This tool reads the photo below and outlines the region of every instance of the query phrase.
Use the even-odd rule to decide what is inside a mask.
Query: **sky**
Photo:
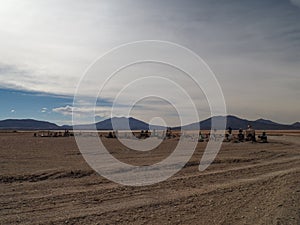
[[[0,0],[0,119],[15,118],[30,118],[54,122],[61,125],[72,123],[72,111],[81,117],[83,123],[86,114],[94,111],[89,107],[79,108],[73,107],[73,98],[81,78],[97,58],[119,45],[142,40],[161,40],[176,43],[190,49],[202,58],[214,73],[223,91],[228,113],[247,119],[267,118],[277,122],[290,124],[300,120],[300,106],[299,102],[300,88],[300,0],[230,0],[226,1],[206,0],[167,0],[163,1],[127,0],[92,0],[88,1],[80,0],[75,1],[67,0],[26,0]],[[138,67],[129,68],[107,87],[105,97],[98,99],[96,110],[96,120],[102,120],[109,117],[115,94],[121,89],[124,82],[150,72],[155,74],[159,71],[179,81],[181,86],[193,93],[193,87],[187,79],[180,79],[185,75],[168,68],[160,68],[160,65],[147,65],[148,72]],[[131,116],[145,120],[162,115],[169,120],[169,125],[176,125],[178,121],[173,106],[160,99],[149,97],[134,106]],[[193,98],[199,112],[199,120],[209,117],[209,107],[204,95],[195,90]],[[144,87],[139,86],[123,97],[123,106],[131,95],[143,93]],[[163,88],[167,94],[172,95],[172,87],[164,86],[149,82],[150,87]],[[179,96],[176,101],[183,107],[186,102]],[[129,76],[135,72],[134,77]]]

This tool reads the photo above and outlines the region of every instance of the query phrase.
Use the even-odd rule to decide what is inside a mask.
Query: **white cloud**
[[[64,115],[72,115],[74,107],[68,105],[64,107],[53,108],[52,111],[58,113],[60,113]]]
[[[80,107],[82,108],[75,107],[68,105],[67,105],[63,107],[53,108],[52,111],[58,113],[68,116],[70,116],[73,114],[75,114],[82,117],[87,116],[94,115],[95,112],[95,116],[99,116],[103,118],[106,117],[110,117],[111,113],[111,108],[109,107],[98,107],[100,106],[92,107]]]
[[[149,5],[146,1],[125,5],[129,2],[121,3],[117,1],[95,1],[70,3],[69,1],[37,1],[31,0],[25,1],[13,0],[9,1],[1,1],[0,16],[0,63],[13,66],[21,72],[17,73],[0,73],[0,86],[5,86],[59,94],[73,94],[78,81],[85,70],[95,58],[119,44],[140,39],[157,39],[168,40],[187,45],[202,56],[212,56],[212,62],[217,57],[230,57],[233,53],[239,56],[255,51],[254,57],[261,52],[267,52],[280,46],[286,48],[274,55],[285,54],[291,42],[276,41],[270,38],[280,36],[280,32],[289,32],[300,28],[295,24],[297,20],[287,16],[285,22],[279,22],[286,18],[279,18],[272,16],[273,22],[266,18],[262,8],[255,10],[250,8],[247,12],[248,17],[239,14],[249,7],[238,4],[217,4],[212,6],[206,3],[189,2],[188,4],[179,3],[173,4],[157,2]],[[237,11],[228,18],[226,11]],[[211,13],[215,15],[214,19],[209,20]],[[147,5],[147,11],[139,11]],[[270,13],[279,13],[271,8]],[[300,0],[291,0],[296,4]],[[163,13],[164,17],[157,17]],[[266,57],[273,57],[274,53]],[[298,51],[291,48],[289,51]]]
[[[42,114],[43,113],[45,113],[49,110],[45,107],[41,109]]]
[[[300,8],[300,0],[290,0],[291,3],[296,6]]]

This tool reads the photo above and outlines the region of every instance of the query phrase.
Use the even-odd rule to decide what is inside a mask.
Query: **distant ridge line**
[[[128,118],[124,117],[114,117],[92,124],[87,124],[75,125],[74,129],[83,130],[92,130],[96,128],[98,130],[113,130],[112,123],[116,124],[119,130],[128,130],[128,123],[131,130],[166,129],[164,126],[156,125],[150,125],[143,121],[136,119],[132,117]],[[245,130],[248,124],[252,125],[255,129],[260,130],[300,130],[300,122],[296,122],[289,125],[277,123],[270,120],[264,119],[260,119],[252,121],[246,119],[242,119],[236,116],[229,115],[226,116],[227,124],[226,128],[230,127],[235,130],[241,128]],[[0,130],[56,130],[73,129],[71,125],[66,125],[60,126],[56,124],[47,121],[43,121],[31,119],[7,119],[3,120],[0,120]],[[212,118],[208,118],[199,122],[193,123],[186,125],[182,126],[172,127],[173,130],[192,130],[198,128],[200,124],[200,129],[205,130],[210,130]],[[224,116],[214,116],[215,121],[222,120],[224,119]]]

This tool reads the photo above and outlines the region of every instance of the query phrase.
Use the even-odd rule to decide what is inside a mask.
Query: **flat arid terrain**
[[[207,170],[200,172],[198,166],[207,142],[199,143],[194,154],[191,159],[182,170],[167,180],[157,184],[138,187],[124,186],[110,181],[102,177],[92,170],[84,160],[79,151],[74,137],[34,137],[32,132],[0,132],[0,224],[201,224],[205,225],[214,224],[289,224],[300,225],[300,132],[274,131],[269,133],[269,143],[224,143],[217,157]],[[178,141],[174,138],[166,140],[156,149],[148,152],[135,152],[125,149],[117,139],[102,138],[105,145],[109,147],[115,157],[125,162],[135,165],[149,163],[154,163],[168,156]]]

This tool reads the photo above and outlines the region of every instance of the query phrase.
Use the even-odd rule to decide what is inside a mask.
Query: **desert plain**
[[[74,137],[34,137],[33,132],[0,132],[0,224],[201,224],[205,225],[214,224],[232,225],[237,224],[283,224],[300,225],[300,131],[272,131],[268,132],[269,143],[223,143],[221,149],[213,163],[204,171],[200,172],[198,168],[200,159],[207,143],[199,142],[195,151],[190,160],[181,171],[165,181],[152,185],[136,187],[117,184],[99,175],[85,162],[78,148]],[[178,140],[174,138],[163,141],[157,149],[145,152],[138,152],[127,149],[116,139],[102,138],[103,143],[108,146],[113,155],[121,161],[135,165],[141,165],[155,163],[167,157],[172,151]]]

